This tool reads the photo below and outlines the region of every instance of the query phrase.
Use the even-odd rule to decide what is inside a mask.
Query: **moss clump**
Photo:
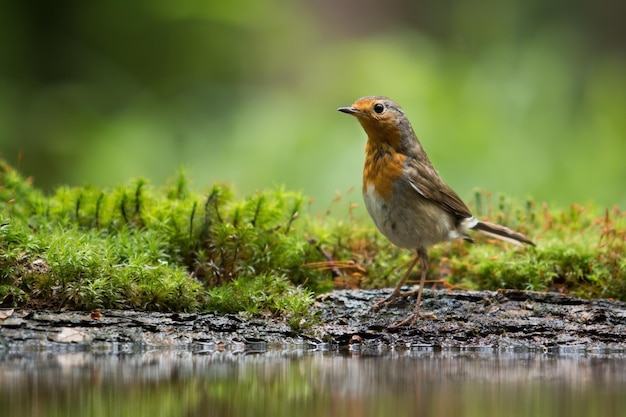
[[[138,180],[109,191],[93,187],[61,188],[47,198],[6,164],[0,166],[0,205],[0,304],[4,306],[22,306],[82,309],[109,308],[133,308],[170,311],[207,310],[264,312],[289,316],[292,323],[299,323],[308,315],[313,293],[331,289],[330,279],[326,273],[301,266],[322,259],[315,243],[306,237],[307,223],[298,219],[304,197],[278,189],[256,194],[240,200],[234,199],[232,191],[226,186],[215,186],[205,193],[191,193],[185,175],[181,173],[163,190],[155,190],[146,181]]]
[[[510,288],[537,291],[554,291],[586,297],[599,297],[626,300],[626,264],[623,260],[626,247],[626,214],[618,209],[600,211],[591,207],[584,207],[574,204],[566,210],[550,209],[545,205],[537,208],[533,202],[529,202],[524,212],[511,208],[516,206],[507,201],[503,210],[492,212],[492,219],[528,233],[537,243],[537,248],[513,248],[500,242],[487,245],[460,246],[453,243],[451,252],[458,256],[445,256],[439,251],[438,261],[442,270],[446,271],[451,283],[470,288],[483,289]]]

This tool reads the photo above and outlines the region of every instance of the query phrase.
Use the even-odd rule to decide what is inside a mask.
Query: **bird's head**
[[[414,135],[413,131],[401,107],[395,101],[383,96],[367,96],[356,100],[351,106],[338,108],[338,111],[356,116],[368,136],[369,140],[375,143],[387,143],[393,146],[399,145],[403,142],[403,138],[407,139]]]

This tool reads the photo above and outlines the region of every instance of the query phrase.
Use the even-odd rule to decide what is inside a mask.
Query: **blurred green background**
[[[357,121],[335,110],[363,95],[387,95],[401,103],[434,163],[446,181],[468,201],[476,187],[561,204],[593,202],[603,205],[626,204],[626,48],[625,4],[607,0],[579,2],[526,0],[418,2],[407,0],[202,1],[198,0],[4,1],[0,3],[0,150],[3,156],[47,191],[61,184],[110,186],[133,177],[144,177],[160,185],[183,165],[200,189],[215,182],[231,182],[241,194],[279,184],[315,198],[318,209],[325,209],[338,191],[360,188],[365,137]],[[359,191],[349,197],[360,203]]]

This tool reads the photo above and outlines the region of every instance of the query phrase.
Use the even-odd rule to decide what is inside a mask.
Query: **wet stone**
[[[588,300],[551,293],[541,293],[512,290],[495,291],[424,291],[422,312],[433,313],[434,318],[422,318],[410,326],[391,328],[394,323],[407,317],[413,309],[415,298],[401,298],[391,305],[374,312],[369,310],[376,300],[386,297],[391,289],[378,290],[339,290],[319,296],[313,304],[320,322],[302,331],[296,331],[280,318],[252,318],[237,314],[199,313],[162,313],[116,310],[101,310],[96,312],[7,310],[0,320],[0,350],[40,349],[69,350],[127,351],[151,347],[174,347],[200,351],[228,349],[245,352],[263,352],[275,346],[314,349],[344,349],[348,350],[425,348],[434,349],[454,347],[463,349],[526,350],[626,351],[626,303],[612,300]]]

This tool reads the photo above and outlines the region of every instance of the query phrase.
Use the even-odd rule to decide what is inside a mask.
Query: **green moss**
[[[0,304],[4,306],[23,306],[82,309],[111,308],[131,308],[168,311],[194,311],[208,309],[282,315],[295,326],[309,316],[313,293],[331,289],[330,277],[324,272],[302,266],[322,259],[317,246],[303,236],[308,224],[298,218],[303,196],[278,189],[256,194],[237,200],[227,186],[215,186],[204,193],[192,193],[184,173],[180,173],[162,190],[153,189],[145,180],[137,180],[108,191],[92,187],[62,187],[49,197],[45,197],[7,165],[2,163],[0,198]]]
[[[536,240],[537,248],[515,248],[498,242],[492,245],[475,245],[466,247],[466,252],[461,256],[444,259],[445,268],[450,271],[450,282],[472,288],[487,289],[512,288],[539,291],[558,291],[586,297],[601,297],[626,299],[625,285],[626,271],[623,263],[626,233],[625,214],[616,208],[611,211],[607,210],[599,217],[597,210],[591,207],[585,208],[574,204],[567,210],[549,210],[545,205],[539,209],[532,209],[526,215],[517,217],[512,226],[522,230]],[[495,217],[505,223],[512,220],[501,214]]]
[[[311,324],[314,316],[310,308],[311,292],[301,287],[296,287],[284,276],[271,276],[267,275],[249,276],[244,275],[236,278],[227,284],[216,287],[209,291],[209,300],[206,307],[211,310],[226,312],[238,312],[242,311],[254,315],[273,315],[280,314],[285,315],[290,325],[295,328],[304,328]]]
[[[379,287],[395,285],[413,254],[391,245],[374,227],[369,219],[340,197],[324,214],[308,214],[304,196],[277,188],[236,199],[231,188],[218,184],[203,192],[192,191],[184,172],[180,172],[160,190],[141,179],[108,190],[95,187],[62,187],[48,197],[4,163],[0,161],[0,305],[74,309],[127,308],[166,311],[191,311],[212,310],[282,317],[297,329],[313,323],[312,296],[335,287]],[[477,193],[473,208],[477,215],[523,232],[537,241],[537,248],[517,248],[476,235],[477,243],[453,242],[432,247],[430,276],[461,287],[481,289],[513,288],[540,291],[554,290],[584,296],[626,299],[625,214],[617,209],[601,211],[594,208],[574,205],[562,211],[529,201],[520,204],[498,195],[497,199],[486,193]]]

